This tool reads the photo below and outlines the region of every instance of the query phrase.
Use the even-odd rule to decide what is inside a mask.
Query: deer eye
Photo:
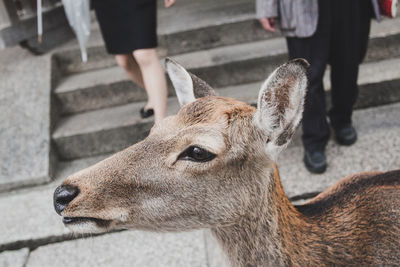
[[[216,157],[216,155],[208,151],[197,146],[191,146],[181,153],[178,158],[180,160],[187,160],[197,162],[205,162],[210,161]]]

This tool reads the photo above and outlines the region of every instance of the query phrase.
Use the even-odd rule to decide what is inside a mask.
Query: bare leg
[[[151,49],[141,49],[133,51],[133,56],[135,60],[140,68],[145,88],[148,96],[148,100],[146,108],[153,108],[155,115],[155,121],[156,123],[163,119],[166,115],[167,93],[167,86],[165,74],[163,69],[161,65],[155,48]]]
[[[131,54],[120,54],[115,56],[115,58],[119,66],[121,66],[126,72],[131,80],[143,88],[145,87],[144,84],[141,71],[137,63]]]

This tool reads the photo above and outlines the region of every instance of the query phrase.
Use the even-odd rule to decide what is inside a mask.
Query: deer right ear
[[[166,58],[165,63],[168,74],[175,89],[178,100],[181,106],[185,105],[192,102],[197,98],[212,95],[216,95],[215,91],[205,82],[196,76],[192,74],[187,71],[179,64],[170,58]]]
[[[254,120],[256,124],[264,133],[268,140],[266,147],[269,155],[274,159],[289,142],[297,127],[302,117],[303,108],[307,85],[308,85],[307,73],[309,65],[307,61],[303,59],[295,59],[277,68],[268,78],[261,87],[258,100],[258,109],[254,116]]]

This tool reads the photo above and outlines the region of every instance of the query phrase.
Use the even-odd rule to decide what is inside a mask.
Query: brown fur
[[[260,128],[255,121],[257,110],[241,102],[228,98],[213,96],[206,96],[184,106],[176,116],[169,117],[153,128],[149,136],[143,141],[87,169],[68,177],[63,184],[79,187],[80,194],[69,203],[61,215],[71,217],[88,217],[101,219],[103,223],[95,226],[71,226],[76,231],[81,227],[86,231],[105,231],[117,228],[130,228],[160,231],[180,231],[210,227],[234,266],[360,266],[399,265],[400,258],[400,171],[384,173],[364,173],[347,177],[303,206],[292,206],[282,187],[277,166],[266,151],[269,144],[272,150],[278,142]],[[216,155],[215,159],[205,162],[197,162],[180,159],[179,155],[190,146],[199,146]],[[288,121],[282,116],[276,128],[286,140],[298,123],[298,117],[293,116],[292,121]],[[294,86],[281,86],[280,99],[288,99],[289,103],[280,104],[294,110],[302,110],[300,106],[290,107],[292,91],[299,89]],[[299,62],[287,66],[291,70],[296,69]],[[276,73],[285,73],[285,68]],[[276,82],[272,80],[272,84],[286,84]]]
[[[204,81],[195,75],[191,73],[190,72],[190,76],[191,78],[193,83],[193,87],[197,89],[194,90],[195,96],[195,98],[201,98],[206,96],[215,95],[217,95],[216,94],[213,88]]]
[[[277,114],[276,118],[279,119],[284,115],[290,103],[289,98],[288,89],[294,85],[296,81],[294,77],[289,77],[286,79],[284,84],[274,84],[270,86],[272,86],[281,87],[282,89],[275,92],[271,91],[267,91],[264,96],[266,102],[273,102],[277,103]]]
[[[227,118],[229,122],[233,118],[244,116],[250,116],[255,112],[255,108],[248,105],[244,103],[231,98],[222,97],[214,96],[208,96],[199,99],[191,104],[185,106],[179,111],[178,116],[185,125],[194,125],[200,123],[214,123],[218,121],[222,118]]]

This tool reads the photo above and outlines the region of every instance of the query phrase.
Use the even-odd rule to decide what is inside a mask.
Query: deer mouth
[[[71,225],[83,224],[88,223],[92,223],[96,224],[97,227],[102,228],[108,228],[110,225],[112,221],[110,220],[105,220],[96,218],[88,217],[63,217],[63,223],[68,226]]]

